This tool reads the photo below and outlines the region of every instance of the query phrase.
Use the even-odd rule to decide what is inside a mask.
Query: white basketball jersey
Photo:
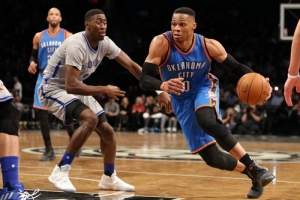
[[[120,49],[109,37],[105,36],[104,40],[100,41],[96,50],[91,47],[87,39],[84,31],[75,34],[67,38],[58,48],[50,58],[47,66],[43,73],[43,78],[46,84],[52,85],[60,88],[65,89],[65,66],[68,65],[76,67],[80,72],[79,81],[82,81],[86,79],[95,71],[105,55],[108,59],[113,59],[118,56],[121,51]]]

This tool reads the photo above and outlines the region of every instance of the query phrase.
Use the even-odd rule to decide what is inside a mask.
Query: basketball
[[[261,75],[257,73],[247,73],[239,79],[236,89],[239,99],[245,103],[251,105],[257,105],[261,104],[265,101],[268,96],[269,91],[270,87],[268,81]]]

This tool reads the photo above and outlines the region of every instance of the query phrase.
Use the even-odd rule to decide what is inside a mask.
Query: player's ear
[[[85,21],[84,26],[85,24],[85,29],[89,29],[89,25],[88,21]]]
[[[59,22],[63,21],[62,20],[62,17],[60,17]]]
[[[193,30],[195,30],[197,26],[197,23],[193,23]]]

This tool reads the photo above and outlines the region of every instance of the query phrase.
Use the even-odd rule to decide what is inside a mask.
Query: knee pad
[[[205,107],[198,109],[196,112],[196,116],[198,124],[201,127],[203,131],[209,135],[210,135],[215,138],[218,143],[224,150],[229,151],[234,147],[237,143],[236,139],[231,135],[223,125],[222,122],[217,119],[215,109],[211,107]]]
[[[13,135],[18,136],[19,122],[21,115],[21,111],[20,111],[15,107],[12,105],[10,101],[6,102],[0,103],[0,114],[1,112],[0,119],[0,131],[1,133],[5,133],[9,135]]]
[[[217,168],[223,170],[233,171],[237,165],[238,161],[232,156],[231,155],[220,150],[218,148],[215,143],[199,151],[198,153],[206,163],[208,165],[214,168]]]

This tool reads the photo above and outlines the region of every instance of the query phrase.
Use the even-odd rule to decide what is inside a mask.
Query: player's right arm
[[[66,74],[65,87],[67,92],[71,94],[86,95],[91,95],[91,96],[100,94],[104,94],[109,96],[110,97],[116,99],[114,100],[119,100],[118,97],[122,97],[125,95],[125,91],[120,90],[120,88],[116,86],[109,85],[105,86],[93,86],[87,85],[80,81],[79,80],[80,70],[78,70],[75,66],[67,65],[66,66]]]
[[[29,65],[28,69],[29,73],[35,74],[37,70],[36,67],[37,69],[38,57],[38,49],[41,36],[42,32],[37,32],[39,33],[36,33],[33,39],[33,46],[31,56],[30,55]]]
[[[148,90],[152,91],[157,90],[163,90],[163,91],[172,93],[176,95],[180,95],[180,93],[184,91],[184,89],[183,78],[176,78],[165,81],[164,82],[154,77],[157,75],[158,71],[158,67],[166,58],[169,46],[168,41],[163,35],[159,35],[159,36],[154,37],[151,43],[149,48],[149,52],[143,65],[142,74],[142,75],[139,82],[140,87],[144,90]]]
[[[77,44],[73,42],[74,43],[69,43],[66,48],[66,52],[65,71],[65,88],[67,92],[71,94],[86,95],[91,95],[105,94],[112,98],[118,100],[118,97],[123,97],[126,93],[120,89],[119,87],[110,85],[106,86],[93,86],[87,85],[81,81],[79,79],[80,73],[82,69],[83,62],[85,55],[85,51]]]

